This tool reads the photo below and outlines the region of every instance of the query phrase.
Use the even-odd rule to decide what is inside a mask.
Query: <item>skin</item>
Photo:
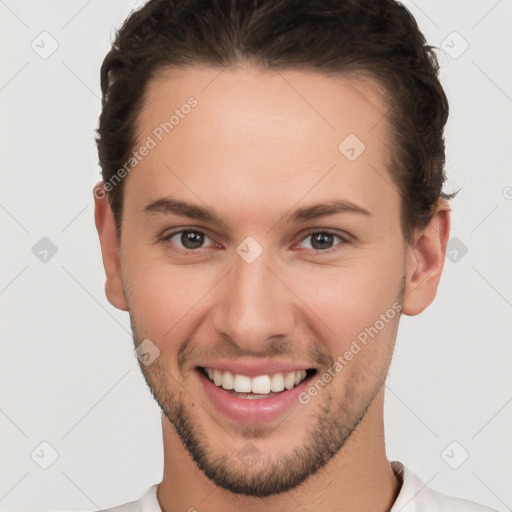
[[[383,417],[384,383],[395,343],[399,314],[388,323],[309,403],[295,405],[290,414],[276,421],[249,426],[227,419],[211,403],[198,383],[196,365],[221,356],[233,360],[273,359],[308,364],[322,376],[361,333],[398,302],[404,314],[417,315],[434,300],[443,267],[450,226],[449,205],[441,199],[429,227],[416,231],[411,245],[405,242],[400,223],[400,196],[386,168],[390,155],[390,127],[384,117],[386,106],[375,82],[325,76],[309,70],[261,71],[249,66],[220,70],[199,66],[166,71],[150,83],[138,127],[139,147],[160,123],[193,96],[199,104],[126,176],[121,239],[117,238],[109,200],[100,196],[101,182],[95,186],[96,220],[106,274],[106,295],[113,306],[130,313],[135,345],[148,338],[161,350],[158,359],[141,369],[163,412],[164,474],[157,495],[164,512],[194,508],[201,511],[232,510],[389,511],[400,488],[385,454]],[[144,212],[145,206],[165,196],[214,210],[225,222],[219,223],[176,215]],[[296,209],[343,199],[368,210],[368,214],[345,212],[289,223],[285,217]],[[179,235],[162,240],[178,230],[191,229],[207,234],[203,247],[183,255]],[[348,134],[356,134],[367,148],[353,163],[337,149]],[[235,250],[247,236],[253,237],[264,250],[254,262],[248,264]],[[345,238],[329,237],[331,248],[314,250],[311,232],[327,231]],[[236,456],[250,445],[260,458],[251,466]]]

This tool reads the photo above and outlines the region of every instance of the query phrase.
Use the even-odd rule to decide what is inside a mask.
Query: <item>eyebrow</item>
[[[203,221],[220,224],[227,226],[226,220],[212,209],[208,207],[204,207],[177,200],[171,198],[165,197],[150,203],[144,208],[144,212],[155,214],[160,214],[167,215],[171,214],[179,216],[192,218]]]
[[[298,209],[283,216],[283,220],[288,223],[297,222],[302,222],[325,216],[346,213],[354,213],[372,216],[368,210],[347,200],[334,200]]]
[[[149,203],[144,209],[145,213],[168,215],[170,214],[218,224],[228,225],[227,220],[222,216],[209,207],[200,206],[166,197]],[[296,223],[303,222],[330,215],[345,213],[351,213],[362,214],[368,216],[373,216],[368,210],[347,200],[333,200],[297,209],[287,213],[282,216],[281,220],[287,223]]]

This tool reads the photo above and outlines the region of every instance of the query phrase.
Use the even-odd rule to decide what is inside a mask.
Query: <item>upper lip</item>
[[[269,360],[257,360],[259,361],[241,359],[235,360],[219,359],[198,364],[198,367],[202,367],[216,369],[222,371],[229,371],[233,374],[245,375],[252,378],[262,375],[280,373],[285,373],[293,371],[302,370],[315,369],[312,365],[298,362]]]

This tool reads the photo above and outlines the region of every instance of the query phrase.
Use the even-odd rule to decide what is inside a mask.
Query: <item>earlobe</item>
[[[128,307],[124,291],[122,277],[120,259],[120,242],[116,232],[115,224],[113,214],[109,202],[107,193],[103,186],[103,182],[99,182],[94,186],[93,191],[95,206],[95,222],[99,237],[106,276],[105,290],[107,298],[112,305],[120,310],[127,311]]]
[[[413,316],[419,314],[431,304],[435,298],[444,265],[446,251],[450,230],[450,209],[446,200],[440,198],[436,212],[428,226],[415,234],[413,244],[406,248],[407,255],[406,270],[406,284],[402,312],[407,315]]]

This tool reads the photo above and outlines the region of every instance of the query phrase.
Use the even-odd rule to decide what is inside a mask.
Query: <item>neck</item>
[[[399,492],[401,484],[396,478],[385,453],[383,415],[383,402],[384,394],[381,389],[364,418],[344,446],[327,465],[296,488],[287,493],[265,498],[237,495],[220,488],[206,477],[197,467],[167,418],[162,415],[164,448],[164,473],[157,495],[163,512],[173,512],[179,510],[210,512],[221,510],[228,512],[243,510],[250,512],[263,512],[267,510],[296,511],[298,507],[311,512],[361,512],[369,510],[376,512],[389,512]]]

